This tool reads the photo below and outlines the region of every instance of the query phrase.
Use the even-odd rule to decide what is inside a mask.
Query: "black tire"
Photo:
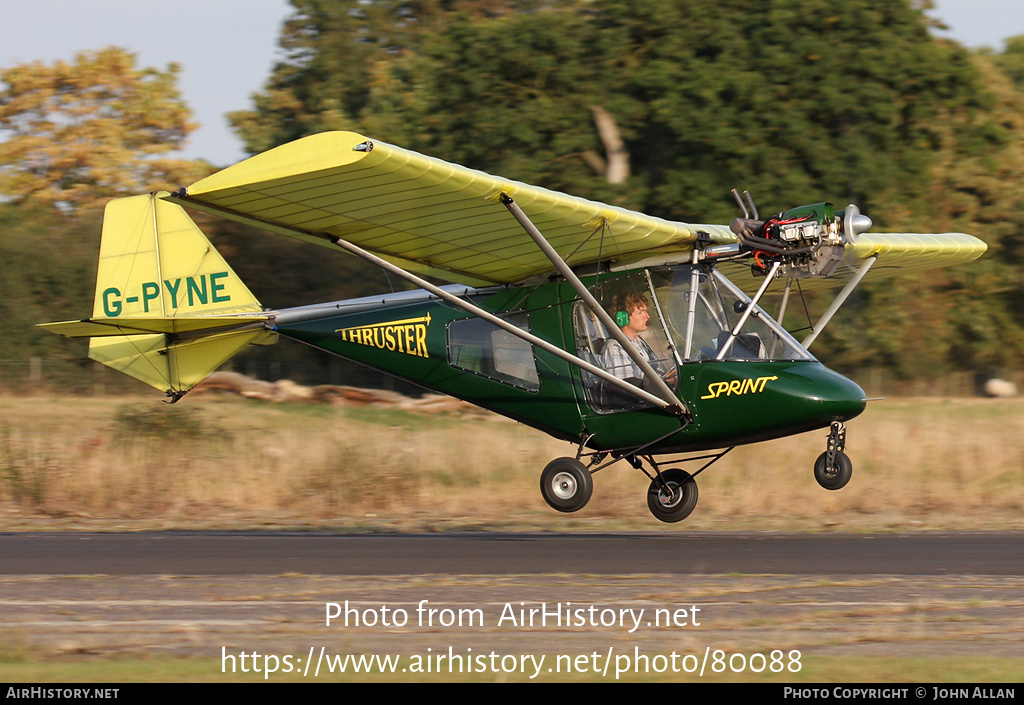
[[[648,493],[648,506],[653,516],[663,522],[670,523],[678,522],[689,516],[696,506],[698,499],[698,489],[694,478],[684,470],[672,468],[662,472],[661,477],[671,494],[656,480],[652,481]]]
[[[828,452],[824,452],[816,460],[814,468],[814,476],[819,485],[828,490],[839,490],[846,486],[852,477],[852,461],[842,452],[836,452],[834,467],[827,467]]]
[[[593,491],[592,476],[583,464],[574,458],[563,457],[551,461],[543,470],[540,481],[541,492],[548,505],[558,511],[568,513],[580,510],[589,502]]]

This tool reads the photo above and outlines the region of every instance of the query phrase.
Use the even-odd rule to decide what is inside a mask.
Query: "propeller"
[[[850,204],[844,209],[843,220],[843,239],[846,244],[854,244],[861,233],[866,232],[872,227],[872,220],[867,216],[861,214],[858,207],[854,204]]]

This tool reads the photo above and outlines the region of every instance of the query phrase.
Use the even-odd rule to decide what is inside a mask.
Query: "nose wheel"
[[[593,481],[590,473],[581,462],[573,458],[563,457],[551,461],[542,472],[540,483],[541,492],[548,505],[560,512],[570,513],[582,509],[590,500],[593,490]]]
[[[815,463],[814,470],[814,476],[819,485],[828,490],[838,490],[846,486],[852,477],[852,463],[849,458],[844,452],[846,432],[845,425],[840,422],[833,422],[828,439],[827,450],[819,456]]]

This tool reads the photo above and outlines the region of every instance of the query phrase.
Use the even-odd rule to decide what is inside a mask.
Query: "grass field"
[[[814,482],[811,467],[825,445],[825,431],[738,449],[699,477],[700,501],[692,517],[677,525],[664,526],[647,513],[645,493],[649,480],[623,463],[596,474],[593,501],[580,513],[562,516],[546,507],[537,489],[540,470],[554,457],[574,454],[574,447],[515,423],[490,415],[421,415],[369,407],[341,408],[319,405],[271,404],[226,397],[194,397],[172,406],[154,398],[0,396],[0,530],[100,528],[163,529],[237,529],[310,528],[395,531],[481,529],[607,530],[793,530],[1024,529],[1024,400],[898,399],[871,403],[867,411],[849,424],[847,451],[855,464],[852,483],[837,493],[823,490]]]

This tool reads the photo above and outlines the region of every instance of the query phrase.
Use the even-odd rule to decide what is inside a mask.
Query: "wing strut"
[[[850,295],[879,257],[876,253],[866,259],[855,274],[840,292],[832,303],[818,321],[812,328],[812,332],[800,343],[805,349],[809,348],[819,334]]]
[[[675,409],[680,415],[688,413],[685,405],[639,351],[562,258],[511,197],[502,192],[500,200],[530,236],[559,272],[572,287],[613,338],[618,341],[622,348],[644,373],[645,377],[654,387],[662,401],[660,405]]]
[[[775,277],[777,272],[781,265],[781,261],[776,260],[754,297],[748,304],[737,323],[731,332],[725,343],[717,353],[715,360],[722,360],[729,351],[743,326],[751,315],[755,306],[757,306],[764,293]]]
[[[580,368],[641,398],[646,401],[678,415],[679,409],[678,401],[671,403],[611,374],[605,370],[586,361],[532,334],[527,332],[474,304],[436,286],[414,274],[375,255],[350,242],[333,235],[324,236],[339,247],[387,271],[395,274],[438,297],[481,318],[494,325]]]

